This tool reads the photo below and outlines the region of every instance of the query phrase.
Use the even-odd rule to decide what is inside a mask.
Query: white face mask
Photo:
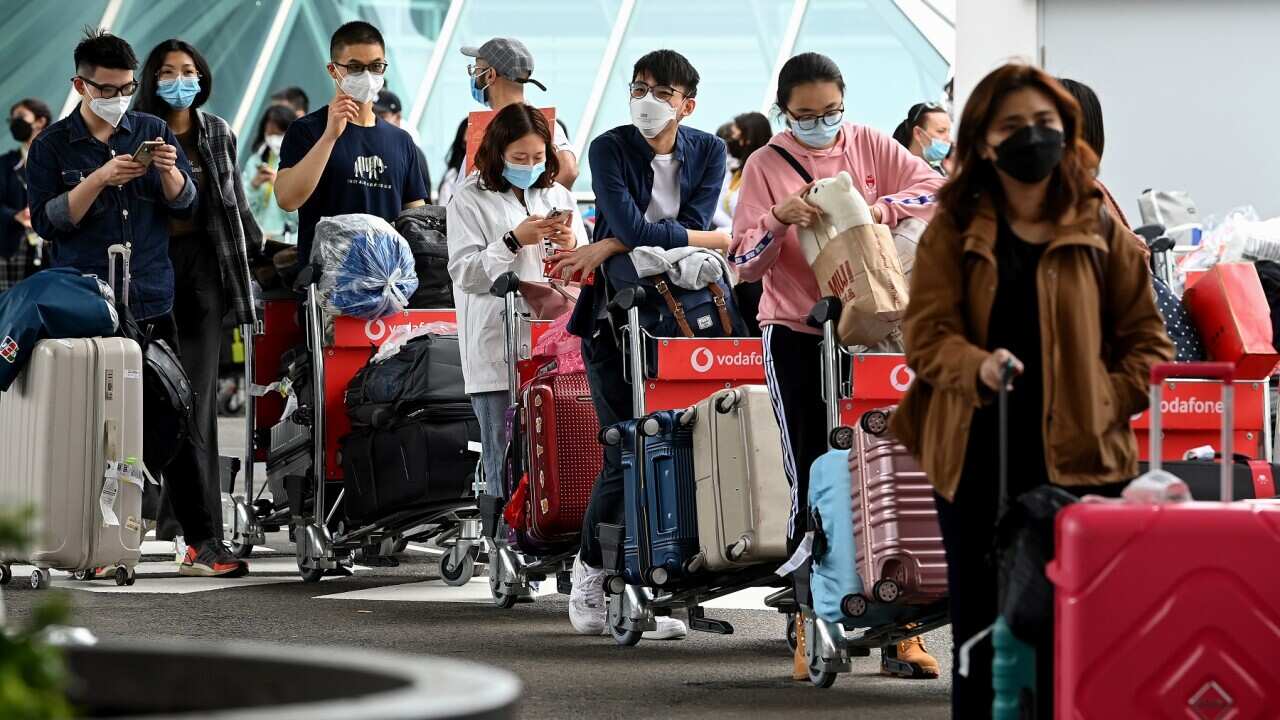
[[[265,144],[274,154],[279,155],[284,135],[275,134],[265,135]]]
[[[643,98],[631,100],[630,107],[632,122],[646,138],[651,139],[659,135],[676,116],[676,110],[667,103],[659,100],[650,93]]]
[[[89,105],[91,111],[114,128],[118,127],[121,120],[130,105],[131,98],[126,96],[119,96],[112,98],[91,98]]]
[[[383,87],[384,81],[384,76],[367,71],[347,75],[341,80],[340,87],[342,91],[360,103],[367,103],[376,100],[379,92]]]

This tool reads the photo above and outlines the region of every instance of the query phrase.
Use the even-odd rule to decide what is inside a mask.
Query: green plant
[[[5,720],[52,720],[71,717],[75,714],[66,697],[67,670],[62,652],[42,641],[42,634],[50,626],[65,623],[69,615],[69,604],[62,594],[52,594],[34,609],[31,618],[21,627],[0,628],[0,709]],[[18,513],[0,514],[0,556],[15,556],[26,545],[25,524]],[[0,618],[3,600],[0,596]]]

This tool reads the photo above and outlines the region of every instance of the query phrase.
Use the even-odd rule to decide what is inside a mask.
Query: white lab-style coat
[[[525,281],[543,281],[543,249],[541,243],[522,247],[518,253],[511,253],[501,238],[531,214],[545,216],[557,208],[573,212],[571,226],[578,245],[587,244],[586,232],[571,192],[557,183],[546,189],[532,188],[525,192],[526,209],[511,190],[500,193],[485,189],[478,173],[472,173],[459,187],[447,206],[448,268],[452,278],[466,391],[470,394],[508,390],[508,380],[503,323],[503,300],[488,294],[492,284],[504,273],[514,271]]]

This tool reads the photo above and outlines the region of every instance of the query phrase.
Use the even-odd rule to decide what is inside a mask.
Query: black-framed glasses
[[[669,102],[676,94],[686,97],[690,97],[689,95],[673,88],[668,86],[652,86],[640,81],[635,81],[629,85],[629,90],[631,99],[636,100],[642,99],[648,94],[652,93],[657,100],[664,102]]]
[[[73,79],[79,79],[88,85],[98,90],[103,99],[110,99],[120,96],[130,97],[136,92],[139,86],[139,82],[135,80],[123,85],[118,86],[107,84],[100,84],[82,76],[76,75]]]
[[[826,127],[834,127],[842,122],[845,109],[843,107],[829,111],[821,115],[812,115],[793,118],[798,128],[802,130],[811,130],[815,128],[820,120]]]
[[[915,127],[924,114],[930,112],[945,112],[945,110],[941,105],[931,102],[924,102],[915,104],[908,113],[907,121],[909,126]]]
[[[386,61],[377,61],[366,65],[359,62],[354,62],[345,64],[334,61],[333,65],[344,68],[349,74],[359,74],[366,71],[370,72],[376,75],[381,75],[385,73],[389,65]]]

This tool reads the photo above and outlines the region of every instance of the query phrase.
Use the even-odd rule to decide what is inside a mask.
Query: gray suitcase
[[[790,488],[784,473],[781,434],[767,390],[764,386],[743,386],[718,392],[695,406],[694,433],[694,466],[701,565],[706,570],[717,571],[759,563],[780,562],[786,559],[786,531],[791,505]]]

